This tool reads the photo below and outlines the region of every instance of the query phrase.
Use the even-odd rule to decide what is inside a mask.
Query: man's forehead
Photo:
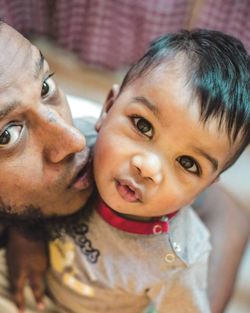
[[[33,51],[31,43],[26,39],[19,33],[11,27],[6,24],[2,23],[0,27],[0,67],[1,71],[0,72],[0,83],[4,83],[6,79],[11,81],[12,76],[16,77],[29,68],[29,64],[31,64],[32,57]]]
[[[31,84],[37,80],[43,68],[43,58],[39,50],[20,34],[12,28],[5,24],[0,25],[0,118],[3,119],[8,114],[17,108],[24,100],[24,95],[31,96],[30,89]],[[31,92],[35,92],[33,88]]]

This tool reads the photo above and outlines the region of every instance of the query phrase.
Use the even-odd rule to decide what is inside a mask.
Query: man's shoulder
[[[89,146],[93,146],[95,143],[97,134],[95,128],[96,119],[92,117],[81,117],[83,118],[78,118],[74,119],[74,124],[77,129],[79,129],[82,134],[86,137],[88,147]]]

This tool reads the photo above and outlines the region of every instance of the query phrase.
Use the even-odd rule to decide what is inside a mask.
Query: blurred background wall
[[[110,69],[117,69],[122,66],[130,64],[142,54],[145,48],[152,39],[167,32],[171,32],[185,28],[210,28],[220,30],[233,35],[241,39],[250,52],[250,0],[244,0],[69,0],[0,0],[0,16],[7,22],[26,36],[35,35],[45,35],[50,37],[61,46],[76,53],[83,62]]]

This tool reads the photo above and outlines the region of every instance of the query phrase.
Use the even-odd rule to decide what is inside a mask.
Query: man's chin
[[[19,229],[28,239],[35,240],[53,240],[59,237],[64,233],[69,231],[72,225],[77,225],[80,221],[88,219],[92,210],[92,205],[89,204],[89,202],[93,202],[90,198],[87,205],[76,209],[71,214],[65,215],[59,215],[55,214],[51,216],[47,216],[43,214],[41,209],[39,208],[30,207],[21,213],[23,214],[10,213],[0,210],[0,224],[1,224],[7,227],[14,227]]]

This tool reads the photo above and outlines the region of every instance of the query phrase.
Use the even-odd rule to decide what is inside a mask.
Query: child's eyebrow
[[[39,60],[36,63],[35,72],[34,76],[36,80],[39,76],[39,75],[43,68],[44,61],[44,57],[41,51],[39,49],[40,56]]]
[[[197,151],[197,152],[208,160],[212,165],[214,171],[216,171],[218,168],[218,160],[213,157],[208,153],[204,151],[204,150],[197,147],[192,148]]]
[[[132,102],[138,102],[147,107],[157,118],[158,119],[160,120],[160,113],[157,106],[153,103],[143,96],[137,96],[132,98]]]

